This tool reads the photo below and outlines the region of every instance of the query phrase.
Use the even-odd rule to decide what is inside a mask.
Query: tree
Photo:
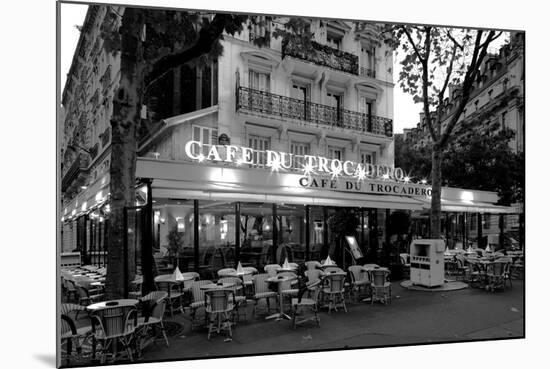
[[[480,125],[478,121],[463,122],[457,126],[454,142],[446,147],[442,155],[442,178],[445,185],[453,187],[492,191],[496,191],[499,195],[499,203],[505,205],[522,201],[523,195],[523,154],[513,152],[509,144],[515,133],[509,129],[502,129],[498,123]],[[426,147],[413,147],[414,142],[410,140],[405,141],[400,137],[396,135],[395,144],[395,165],[400,167],[420,178],[429,177],[431,170],[431,159]]]
[[[204,57],[215,57],[222,52],[220,41],[224,33],[232,35],[241,30],[246,16],[222,13],[211,16],[195,12],[126,7],[121,15],[113,11],[107,12],[112,22],[105,22],[102,33],[107,51],[120,54],[120,83],[113,100],[110,177],[111,206],[108,252],[108,270],[106,282],[106,291],[109,299],[123,296],[125,279],[131,277],[124,274],[124,236],[127,231],[124,221],[124,208],[133,206],[135,201],[135,176],[138,127],[141,123],[141,112],[144,95],[149,87],[171,69]],[[118,30],[113,25],[120,16],[121,22]]]
[[[400,48],[404,55],[401,61],[402,69],[399,75],[399,84],[402,89],[413,96],[414,102],[423,102],[423,111],[431,141],[431,179],[432,193],[430,217],[432,238],[439,238],[440,234],[442,167],[442,152],[453,139],[454,129],[458,122],[470,97],[471,90],[480,74],[480,70],[486,56],[488,46],[503,32],[449,28],[428,26],[392,25],[386,27],[386,33],[390,36],[385,41],[396,49]],[[444,107],[444,100],[451,84],[461,92],[455,98],[456,103],[453,111],[443,127]]]

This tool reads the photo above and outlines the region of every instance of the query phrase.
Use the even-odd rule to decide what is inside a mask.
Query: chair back
[[[218,279],[218,282],[225,283],[229,283],[234,285],[232,286],[227,289],[232,291],[234,295],[238,295],[238,291],[242,291],[242,285],[243,283],[241,279],[237,277],[226,277]]]
[[[233,268],[224,268],[217,271],[217,273],[218,277],[222,278],[225,277],[234,276],[236,272],[237,271]]]
[[[144,296],[139,300],[144,301],[157,301],[157,302],[167,298],[168,297],[168,293],[165,291],[153,291],[148,294]]]
[[[364,280],[369,280],[368,273],[364,270],[362,266],[354,265],[348,267],[348,271],[352,280],[352,282],[356,282]]]
[[[218,313],[225,312],[231,310],[231,306],[229,300],[229,296],[233,293],[229,290],[222,289],[224,290],[211,290],[205,291],[205,303],[206,309],[213,313]]]
[[[76,286],[74,280],[69,279],[65,279],[66,287],[68,291],[75,292],[77,291]]]
[[[317,261],[306,261],[305,263],[307,270],[314,270],[318,268],[321,268],[321,263],[320,263]]]
[[[407,253],[400,253],[400,258],[401,262],[403,265],[407,265],[410,264],[410,255]]]
[[[346,276],[347,275],[338,273],[339,274],[327,274],[325,275],[324,280],[326,280],[328,284],[328,292],[333,293],[340,293],[344,292],[344,289]]]
[[[488,265],[488,271],[495,276],[504,276],[506,271],[506,267],[508,263],[505,261],[498,261],[498,260]]]
[[[362,265],[366,268],[377,268],[381,267],[377,264],[370,263],[368,264],[367,264]]]
[[[344,270],[337,266],[330,266],[326,267],[322,270],[326,273],[330,273],[334,272],[341,273],[345,273]]]
[[[110,339],[128,335],[134,332],[137,324],[137,310],[133,307],[130,308],[126,307],[113,307],[109,308],[106,308],[96,311],[92,315],[92,328],[95,333],[98,325],[101,331],[100,337],[104,339]]]
[[[140,300],[143,306],[143,315],[145,318],[145,322],[148,322],[149,318],[152,317],[161,320],[163,318],[166,306],[166,300],[168,296],[167,292],[163,291],[153,291],[145,296]]]
[[[307,270],[306,269],[305,274],[308,280],[308,283],[313,283],[319,281],[323,273],[321,270],[317,269],[313,269],[311,270]]]
[[[69,332],[70,332],[74,335],[77,331],[75,322],[71,316],[71,313],[77,311],[86,311],[85,307],[75,304],[69,303],[65,303],[61,305],[60,313],[61,315],[61,336]]]
[[[272,277],[277,275],[277,270],[281,267],[277,264],[269,264],[264,267],[264,271],[271,277]]]
[[[273,292],[268,288],[268,282],[267,284],[266,280],[271,277],[266,273],[261,273],[263,274],[257,274],[253,276],[254,288],[255,293]]]
[[[173,290],[175,289],[177,293],[178,291],[178,284],[172,282],[166,281],[156,281],[155,284],[157,288],[158,291],[162,291],[167,293],[168,294],[168,298],[171,298]]]
[[[197,281],[200,277],[199,273],[193,272],[186,272],[181,274],[183,275],[181,276],[187,277],[191,277],[194,279],[184,281],[184,285],[182,286],[185,288],[190,288],[193,282]]]
[[[209,280],[198,280],[193,283],[191,287],[193,302],[197,302],[204,301],[205,299],[205,291],[201,289],[201,285],[202,286],[213,283]]]
[[[385,270],[379,270],[375,269],[370,272],[371,274],[371,279],[373,287],[383,287],[387,281],[389,275],[389,271]]]

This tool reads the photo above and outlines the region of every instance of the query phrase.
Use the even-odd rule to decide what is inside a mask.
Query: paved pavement
[[[501,338],[519,338],[524,336],[524,290],[523,281],[515,280],[513,288],[493,293],[475,289],[441,292],[410,291],[393,282],[393,300],[390,305],[361,303],[348,304],[348,313],[340,311],[329,314],[325,311],[321,312],[321,328],[309,324],[293,330],[289,321],[266,321],[262,317],[252,318],[250,309],[247,322],[241,322],[233,329],[233,339],[229,341],[224,335],[214,336],[208,342],[206,329],[201,328],[191,331],[188,316],[180,313],[174,316],[174,321],[184,324],[185,329],[182,335],[169,338],[170,348],[161,341],[148,347],[143,354],[141,361],[151,361],[173,359],[199,358],[270,353],[276,353],[349,348],[363,348],[393,345],[462,341]]]

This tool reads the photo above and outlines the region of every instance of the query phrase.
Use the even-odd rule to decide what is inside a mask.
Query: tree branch
[[[456,53],[458,46],[456,43],[453,48],[452,54],[449,66],[447,70],[447,73],[446,78],[443,85],[438,97],[438,101],[439,105],[441,105],[443,101],[443,97],[453,71],[453,67],[456,54]]]
[[[429,103],[428,87],[429,83],[428,68],[428,62],[431,51],[431,27],[427,26],[425,29],[426,36],[424,44],[425,54],[425,58],[421,59],[422,69],[422,85],[423,101],[424,113],[428,128],[433,141],[436,142],[438,139],[438,137],[431,122]]]
[[[410,34],[405,26],[402,27],[408,39],[412,46],[415,53],[418,57],[422,64],[424,61],[424,59],[420,53],[417,47],[412,38],[411,34]]]
[[[211,51],[213,44],[221,37],[227,23],[232,20],[232,16],[228,14],[217,13],[211,23],[207,26],[200,29],[198,38],[190,47],[177,53],[164,56],[154,63],[144,79],[147,84],[161,77],[166,71],[181,65],[202,55],[207,54]]]
[[[451,34],[449,30],[447,28],[447,35],[452,42],[454,43],[455,47],[457,47],[462,51],[464,51],[464,45],[459,44],[456,40]]]

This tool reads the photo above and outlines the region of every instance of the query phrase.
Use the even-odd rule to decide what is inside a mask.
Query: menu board
[[[345,237],[352,253],[353,257],[356,259],[362,258],[364,256],[363,255],[354,236],[347,236]]]

